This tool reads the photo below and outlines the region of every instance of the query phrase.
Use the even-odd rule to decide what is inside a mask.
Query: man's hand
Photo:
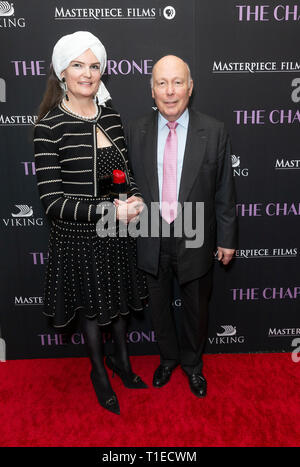
[[[135,205],[139,212],[137,213],[139,214],[141,213],[144,207],[144,202],[142,198],[135,196],[131,196],[125,201],[129,204],[134,203],[136,202],[137,204]]]
[[[235,252],[235,249],[231,249],[223,248],[219,246],[218,249],[218,260],[220,261],[225,265],[229,264]]]
[[[132,196],[125,201],[118,199],[114,199],[114,203],[117,209],[117,219],[126,224],[127,224],[138,216],[142,210],[144,206],[143,200],[138,197]]]

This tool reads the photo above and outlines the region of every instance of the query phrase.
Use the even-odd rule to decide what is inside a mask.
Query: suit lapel
[[[207,140],[207,136],[204,128],[196,114],[190,108],[189,124],[184,157],[181,177],[178,201],[183,204],[186,200],[191,189],[198,175],[198,172],[203,162]]]
[[[143,171],[147,180],[150,192],[152,196],[153,201],[158,201],[159,199],[158,175],[157,168],[157,121],[158,113],[154,111],[147,123],[141,128],[140,133],[141,142],[140,146],[143,152],[142,164],[144,165]]]
[[[197,177],[204,158],[207,140],[206,132],[204,127],[196,114],[190,108],[189,124],[185,150],[180,184],[178,201],[184,203],[188,197],[190,191]],[[140,129],[140,146],[143,152],[142,162],[145,175],[153,201],[159,201],[159,195],[157,161],[157,129],[158,112],[153,112],[150,118]]]

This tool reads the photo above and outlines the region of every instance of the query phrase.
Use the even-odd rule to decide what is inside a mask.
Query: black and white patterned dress
[[[74,222],[56,219],[52,223],[49,245],[49,259],[46,277],[45,302],[45,314],[52,316],[54,326],[64,326],[73,318],[77,311],[82,311],[89,318],[95,317],[99,325],[109,324],[113,318],[119,315],[127,315],[131,309],[138,310],[143,310],[143,300],[148,295],[143,274],[136,268],[136,240],[128,235],[127,237],[109,237],[101,238],[97,235],[95,223]],[[111,173],[115,169],[124,170],[124,164],[115,146],[97,149],[97,171],[99,176],[104,176]],[[107,197],[99,197],[88,201],[107,201]]]
[[[96,120],[87,121],[70,114],[59,105],[48,113],[36,126],[34,139],[36,171],[40,197],[51,224],[49,244],[49,258],[46,273],[43,314],[52,317],[52,326],[59,327],[67,325],[79,312],[90,318],[95,318],[100,326],[108,325],[118,315],[127,315],[131,310],[142,310],[147,296],[147,289],[144,274],[137,268],[136,253],[136,240],[128,235],[101,238],[97,235],[96,226],[101,216],[97,211],[97,205],[102,201],[112,200],[99,189],[99,178],[112,174],[113,169],[125,171],[129,189],[129,196],[134,195],[141,196],[128,167],[127,152],[120,115],[110,108],[100,108]],[[97,148],[96,128],[101,129],[113,145],[105,148]]]

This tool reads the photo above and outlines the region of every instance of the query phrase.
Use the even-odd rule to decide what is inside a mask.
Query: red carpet
[[[204,400],[197,399],[190,391],[187,380],[180,368],[176,369],[168,385],[160,389],[155,389],[151,386],[152,374],[159,361],[159,356],[131,357],[134,370],[149,384],[149,390],[131,390],[124,387],[117,375],[111,382],[118,396],[121,409],[121,416],[110,414],[99,406],[89,379],[90,365],[88,358],[49,359],[9,361],[0,364],[0,446],[70,446],[145,447],[258,446],[300,446],[300,363],[294,363],[289,353],[277,354],[204,355],[204,370],[208,383],[208,395]]]

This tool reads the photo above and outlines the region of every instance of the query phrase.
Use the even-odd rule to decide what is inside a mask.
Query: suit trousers
[[[176,237],[161,238],[161,244],[159,268],[157,277],[147,273],[147,280],[149,292],[149,301],[152,322],[156,336],[162,364],[174,367],[180,364],[183,370],[188,374],[198,371],[202,371],[202,356],[207,338],[208,306],[212,283],[212,268],[203,276],[179,286],[180,290],[182,315],[181,313],[180,326],[176,326],[176,321],[172,305],[174,297],[174,280],[177,276]]]

